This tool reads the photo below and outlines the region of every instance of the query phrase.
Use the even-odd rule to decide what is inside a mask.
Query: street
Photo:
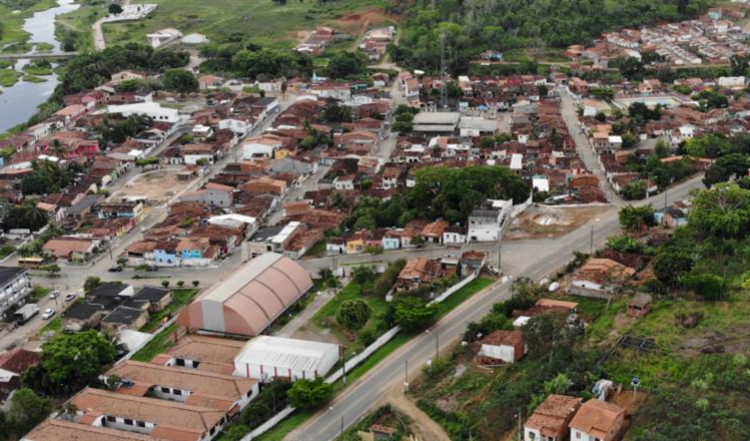
[[[97,276],[107,281],[119,281],[133,285],[137,288],[148,285],[160,285],[162,280],[169,280],[173,283],[183,279],[188,285],[193,281],[199,281],[201,287],[207,287],[219,281],[238,268],[241,263],[241,252],[237,250],[214,268],[199,269],[191,268],[161,268],[157,273],[138,273],[139,277],[149,277],[136,279],[131,278],[136,274],[134,270],[127,269],[122,272],[108,272],[109,268],[115,266],[117,257],[123,253],[129,245],[143,238],[142,230],[147,230],[166,219],[169,211],[169,205],[175,202],[181,194],[199,188],[213,176],[223,170],[226,165],[238,159],[238,151],[241,147],[242,141],[210,168],[206,175],[183,189],[165,205],[147,208],[145,218],[125,235],[112,241],[111,253],[107,251],[96,257],[92,263],[84,266],[61,265],[62,271],[59,278],[33,277],[32,284],[61,290],[62,296],[70,292],[77,292],[81,290],[86,279],[91,276]],[[45,323],[39,313],[23,326],[0,334],[0,349],[22,342],[37,334]],[[269,127],[280,113],[291,105],[296,97],[290,96],[279,99],[279,112],[272,115],[250,132],[247,137],[257,136]],[[143,171],[134,167],[107,188],[113,193]],[[296,197],[311,188],[323,174],[317,174],[306,180],[304,184],[291,190],[285,198]],[[161,150],[167,147],[184,132],[178,131],[159,145],[150,155],[156,156]],[[55,302],[46,298],[38,302],[41,311],[49,307],[55,307]],[[283,208],[279,206],[269,218],[278,221]],[[6,265],[17,265],[18,255],[6,261]],[[65,306],[60,298],[59,305],[56,309],[60,315]]]
[[[434,334],[440,335],[440,350],[445,351],[461,337],[468,322],[480,320],[490,309],[493,304],[508,299],[511,281],[497,284],[474,296],[442,319],[430,330],[433,335],[421,334],[379,363],[377,367],[348,387],[331,405],[336,411],[323,410],[285,438],[294,441],[315,441],[335,439],[340,433],[341,415],[347,427],[368,413],[390,388],[403,382],[407,361],[409,368],[409,377],[416,375],[427,360],[434,356]],[[509,242],[503,245],[503,272],[513,278],[526,277],[539,281],[569,262],[573,251],[589,252],[591,245],[591,232],[593,227],[593,241],[595,245],[605,242],[607,238],[619,231],[618,210],[613,207],[611,211],[563,237],[555,239]],[[674,187],[668,193],[668,203],[684,199],[692,189],[703,187],[699,176]],[[663,206],[664,196],[660,195],[634,205],[652,204],[656,207]],[[376,258],[391,260],[390,252]],[[308,266],[315,261],[307,261]]]

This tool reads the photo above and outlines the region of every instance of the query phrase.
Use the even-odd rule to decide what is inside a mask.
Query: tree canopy
[[[742,188],[736,184],[721,183],[716,185],[710,189],[699,191],[695,193],[691,210],[689,214],[689,222],[704,236],[713,235],[726,238],[737,237],[746,237],[750,227],[750,191]]]
[[[361,299],[351,299],[343,302],[339,307],[336,314],[337,322],[345,328],[353,331],[357,331],[363,328],[369,319],[372,313],[372,309],[366,301]]]
[[[313,380],[307,379],[297,380],[288,391],[288,397],[292,406],[299,409],[311,409],[316,408],[329,401],[334,395],[333,385],[325,382],[323,378],[320,377]]]

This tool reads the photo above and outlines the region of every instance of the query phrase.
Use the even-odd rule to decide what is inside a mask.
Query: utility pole
[[[408,359],[405,360],[404,380],[404,390],[407,391],[408,391],[409,387],[408,376]]]
[[[666,225],[666,212],[668,204],[668,190],[669,189],[665,188],[664,195],[664,209],[662,219],[663,217],[663,224]]]
[[[594,227],[595,226],[591,225],[590,236],[590,255],[593,255],[594,243]]]

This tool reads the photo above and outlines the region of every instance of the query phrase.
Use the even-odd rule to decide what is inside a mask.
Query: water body
[[[29,83],[20,81],[10,88],[2,88],[3,92],[0,96],[0,133],[26,121],[36,112],[38,106],[46,101],[53,92],[58,82],[57,77],[53,75],[44,77],[48,80],[43,83]],[[36,43],[48,43],[54,46],[53,52],[61,51],[60,42],[56,40],[54,33],[56,16],[74,11],[81,6],[73,0],[58,0],[58,6],[44,11],[37,12],[31,17],[25,20],[23,29],[30,34],[29,41]],[[28,59],[18,60],[15,66],[15,70],[20,70],[24,65],[29,63]]]

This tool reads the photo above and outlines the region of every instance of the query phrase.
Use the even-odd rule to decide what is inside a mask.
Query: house
[[[15,305],[24,305],[27,296],[31,291],[31,283],[29,277],[29,270],[21,267],[0,266],[0,317],[10,314]]]
[[[466,243],[467,237],[467,229],[463,227],[457,226],[448,226],[443,233],[442,243],[445,245],[453,245]]]
[[[529,418],[524,425],[524,441],[563,441],[567,440],[569,430],[568,425],[580,407],[582,402],[582,398],[551,394],[545,400],[542,404],[538,406]]]
[[[21,387],[21,375],[28,369],[38,364],[41,360],[41,354],[37,352],[33,352],[22,348],[14,348],[14,349],[0,353],[0,403],[4,403],[11,393]]]
[[[266,176],[262,176],[260,177],[249,181],[242,185],[242,190],[248,193],[257,195],[262,194],[271,194],[279,196],[283,195],[287,189],[287,184],[284,180],[276,179]]]
[[[183,260],[194,259],[200,259],[205,257],[210,247],[210,239],[206,237],[200,237],[198,238],[186,238],[179,241],[176,251]]]
[[[43,251],[56,259],[65,260],[69,262],[83,262],[87,261],[92,257],[100,242],[100,240],[76,238],[60,238],[49,240],[43,247]]]
[[[574,441],[613,441],[617,438],[625,422],[626,413],[626,409],[614,404],[596,399],[591,399],[582,405],[569,424],[570,430],[570,439]]]
[[[574,276],[569,291],[570,293],[585,296],[605,298],[609,298],[609,287],[620,285],[635,274],[635,269],[623,265],[613,260],[604,258],[591,258]]]
[[[182,38],[182,34],[179,30],[172,28],[167,28],[156,32],[152,33],[146,35],[150,45],[155,49]]]
[[[117,429],[126,432],[148,434],[150,439],[173,441],[210,441],[216,438],[223,428],[226,421],[226,412],[203,406],[185,404],[164,399],[136,396],[125,393],[112,392],[98,389],[85,388],[69,401],[78,409],[74,420],[79,424]],[[73,439],[100,439],[99,438],[75,438]]]
[[[196,406],[203,406],[226,412],[240,411],[259,394],[259,382],[253,379],[243,378],[222,373],[196,369],[187,369],[182,366],[140,362],[129,360],[117,364],[104,375],[108,377],[112,377],[131,380],[131,385],[120,387],[116,392],[166,400]]]
[[[191,201],[199,202],[205,206],[216,207],[228,207],[232,205],[234,201],[234,188],[229,186],[211,182],[209,182],[203,189],[191,192],[188,192],[180,196],[179,200],[184,202]]]
[[[147,309],[136,308],[124,306],[118,306],[109,314],[102,318],[100,324],[102,329],[112,334],[116,334],[125,329],[136,331],[145,325],[148,321],[149,315]]]
[[[173,302],[172,293],[169,289],[145,286],[133,296],[134,300],[149,302],[149,312],[158,312],[163,310]]]
[[[395,286],[396,290],[409,290],[417,288],[424,284],[428,284],[436,280],[447,277],[455,274],[455,267],[448,267],[443,265],[441,261],[434,259],[430,259],[423,257],[409,259],[397,278]]]
[[[468,221],[468,239],[472,242],[479,242],[496,241],[500,239],[500,234],[502,227],[512,212],[513,204],[511,200],[488,200],[483,206],[472,211],[469,216]]]
[[[426,243],[435,244],[442,244],[443,240],[444,234],[450,225],[448,221],[441,219],[435,221],[426,225],[422,232],[422,237]]]
[[[528,351],[525,336],[522,331],[504,331],[500,330],[492,333],[486,337],[481,341],[481,348],[478,355],[481,364],[492,364],[493,362],[500,361],[507,363],[513,363],[519,361]]]
[[[98,304],[75,303],[65,310],[62,315],[62,329],[69,332],[78,332],[98,327],[104,312],[103,306]]]
[[[650,295],[642,293],[638,293],[628,302],[627,309],[627,315],[634,318],[639,318],[644,316],[650,311],[652,303],[652,298]]]

